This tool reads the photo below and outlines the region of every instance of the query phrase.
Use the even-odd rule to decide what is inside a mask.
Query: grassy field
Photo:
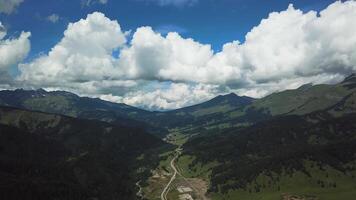
[[[287,174],[277,175],[273,175],[280,180],[278,182],[274,182],[271,178],[261,174],[257,179],[255,183],[250,184],[246,190],[237,190],[231,191],[226,194],[219,194],[217,193],[211,194],[212,200],[248,199],[253,200],[273,200],[280,199],[283,194],[297,195],[301,197],[304,196],[315,197],[320,200],[353,200],[356,196],[356,177],[355,179],[356,172],[345,174],[329,167],[326,167],[322,170],[314,166],[313,168],[310,164],[307,169],[311,175],[310,177],[301,172],[296,172],[291,175]],[[259,189],[255,190],[257,185]]]
[[[203,165],[199,164],[195,165],[191,165],[194,159],[194,157],[183,155],[184,156],[180,156],[177,161],[177,166],[182,175],[188,178],[201,178],[205,180],[209,180],[209,177],[211,173],[211,168],[217,163],[211,163]]]
[[[177,129],[172,129],[171,131],[170,129],[170,134],[166,137],[166,141],[177,146],[179,146],[183,144],[188,140],[190,136],[185,134],[183,134]]]
[[[283,194],[296,195],[300,197],[314,197],[320,200],[353,200],[356,196],[356,171],[345,173],[334,169],[328,166],[324,166],[321,170],[316,164],[309,161],[305,161],[305,166],[311,177],[302,172],[296,171],[292,174],[283,173],[281,174],[272,174],[272,177],[261,174],[254,183],[249,184],[246,190],[232,190],[225,194],[217,193],[208,194],[212,200],[237,200],[241,199],[258,200],[280,200]],[[212,163],[203,166],[199,164],[191,166],[194,157],[183,155],[177,160],[177,165],[183,176],[191,178],[194,177],[198,177],[208,181],[211,173],[211,168],[217,163]]]

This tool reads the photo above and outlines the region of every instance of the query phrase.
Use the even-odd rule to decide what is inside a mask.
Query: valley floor
[[[180,146],[188,139],[185,136],[175,132],[174,134],[170,134],[167,141],[179,147],[174,151],[170,151],[160,155],[161,159],[160,165],[153,172],[153,176],[149,178],[148,183],[143,189],[142,193],[145,199],[152,200],[237,200],[241,199],[258,200],[338,200],[352,200],[356,195],[356,172],[345,174],[334,169],[328,168],[318,169],[314,164],[307,161],[305,163],[311,176],[298,172],[292,174],[276,175],[276,178],[279,179],[278,183],[271,183],[270,177],[260,175],[255,183],[251,184],[247,190],[231,190],[227,193],[223,194],[219,193],[208,193],[210,169],[217,163],[212,163],[205,165],[191,165],[194,158],[181,154]]]
[[[184,143],[186,140],[185,136],[175,132],[169,135],[165,140],[173,144],[178,146],[176,150],[168,152],[159,156],[162,158],[160,165],[153,172],[153,176],[149,178],[147,187],[145,187],[143,191],[144,197],[150,200],[211,200],[206,195],[208,187],[207,181],[199,178],[188,178],[183,175],[185,174],[189,174],[189,172],[185,172],[180,166],[179,162],[182,150],[180,145]]]

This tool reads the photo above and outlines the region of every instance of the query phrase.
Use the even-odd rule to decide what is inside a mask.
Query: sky
[[[210,99],[217,95],[234,92],[238,94],[259,98],[277,91],[296,88],[308,83],[336,83],[356,70],[356,2],[352,0],[347,1],[317,0],[297,0],[291,1],[271,0],[267,1],[255,0],[74,0],[0,0],[0,89],[8,89],[23,88],[28,89],[65,90],[84,96],[97,97],[114,102],[118,102],[153,110],[168,110],[196,104]]]

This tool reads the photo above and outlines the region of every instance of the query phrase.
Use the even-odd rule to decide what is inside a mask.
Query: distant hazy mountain
[[[171,111],[163,112],[151,112],[123,104],[114,103],[98,99],[84,97],[80,97],[72,93],[61,91],[48,92],[42,89],[36,90],[25,90],[19,89],[17,90],[8,90],[0,91],[0,105],[27,109],[76,117],[87,119],[95,119],[121,125],[126,125],[134,127],[142,127],[147,129],[151,132],[165,134],[164,128],[180,127],[184,125],[189,125],[193,124],[197,126],[204,125],[215,121],[219,123],[224,120],[230,120],[230,116],[224,114],[237,109],[243,109],[255,100],[248,97],[240,97],[235,94],[230,94],[217,97],[209,101],[196,105]]]
[[[135,199],[136,188],[135,182],[150,173],[151,166],[157,164],[154,158],[155,154],[150,154],[143,157],[141,155],[149,152],[149,150],[164,145],[162,141],[140,129],[113,125],[98,121],[77,119],[60,115],[49,114],[5,107],[0,107],[0,199],[35,199],[39,200],[58,199]],[[136,160],[139,155],[144,159]],[[140,167],[140,173],[135,172]]]
[[[73,93],[62,91],[58,91],[48,92],[42,89],[36,90],[28,90],[18,89],[16,90],[8,90],[0,91],[0,105],[26,109],[64,115],[86,119],[94,119],[102,121],[109,122],[113,124],[129,126],[138,128],[139,127],[144,128],[151,132],[155,132],[155,134],[164,134],[164,130],[157,127],[152,127],[142,120],[136,120],[139,119],[144,119],[149,118],[152,114],[151,112],[134,107],[119,103],[113,103],[96,98],[80,97]]]
[[[255,99],[248,97],[241,97],[233,93],[230,94],[218,96],[206,102],[199,104],[175,110],[164,112],[155,112],[155,115],[145,119],[144,120],[152,125],[169,128],[169,129],[176,128],[181,129],[179,130],[188,134],[192,131],[199,130],[203,131],[206,129],[213,127],[218,126],[231,120],[232,118],[230,114],[233,111],[238,109],[242,110],[252,103]],[[189,131],[185,131],[189,129]]]
[[[278,115],[301,115],[316,111],[327,109],[339,103],[344,100],[347,106],[355,99],[356,83],[356,76],[353,74],[340,83],[333,85],[324,84],[320,85],[304,85],[297,89],[277,92],[260,99],[255,99],[248,97],[242,97],[232,94],[218,96],[206,102],[192,106],[170,111],[162,112],[152,112],[126,105],[85,97],[80,97],[74,94],[60,91],[52,92],[47,92],[43,90],[29,91],[24,90],[6,91],[0,91],[0,105],[11,106],[52,113],[62,114],[70,116],[88,119],[95,119],[121,125],[126,125],[136,127],[143,127],[160,135],[164,135],[168,132],[164,129],[178,128],[182,132],[188,134],[192,132],[208,132],[213,133],[218,131],[216,130],[250,126],[260,121],[266,120]]]
[[[224,95],[220,95],[206,102],[188,107],[183,108],[171,111],[167,113],[178,115],[191,115],[197,117],[211,115],[226,112],[240,107],[244,107],[252,103],[254,100],[253,98],[244,96],[242,97],[239,96],[234,93],[229,93],[231,94]]]
[[[107,110],[114,111],[119,116],[125,116],[134,115],[138,113],[147,113],[146,111],[133,107],[123,104],[113,103],[97,99],[85,97],[80,97],[72,93],[63,91],[58,91],[48,92],[42,89],[36,90],[28,90],[19,89],[15,90],[8,90],[0,91],[0,95],[1,103],[7,106],[10,106],[29,109],[66,115],[74,117],[80,116],[83,112],[95,110]]]

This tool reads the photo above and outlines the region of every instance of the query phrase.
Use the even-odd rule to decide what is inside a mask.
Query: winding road
[[[136,181],[136,185],[139,189],[139,190],[136,194],[136,195],[139,199],[143,199],[142,188],[140,185],[140,182],[142,181],[138,181],[137,183]]]
[[[174,164],[175,160],[179,157],[181,150],[182,149],[178,148],[175,150],[176,154],[172,160],[171,159],[170,165],[171,167],[174,171],[174,173],[170,180],[165,187],[161,194],[161,200],[167,200],[167,195],[169,191],[169,188],[172,183],[175,179],[178,172],[178,170],[176,168]]]

